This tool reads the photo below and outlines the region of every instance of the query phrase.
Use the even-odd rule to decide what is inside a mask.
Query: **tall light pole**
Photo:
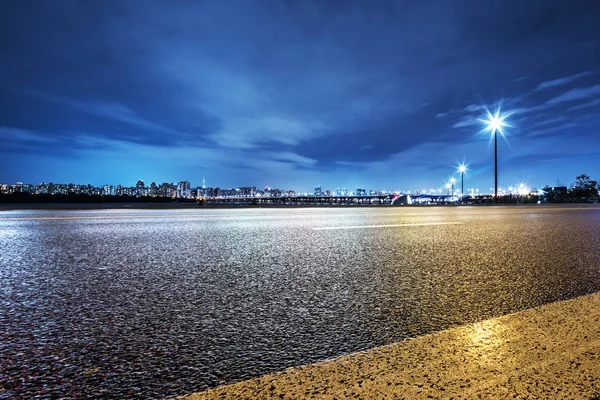
[[[460,172],[461,176],[461,197],[464,197],[464,173],[466,172],[467,168],[468,167],[464,164],[459,164],[458,168],[458,172]]]
[[[504,137],[503,126],[510,126],[505,123],[505,119],[511,114],[500,114],[500,110],[498,109],[495,114],[490,113],[488,109],[487,114],[487,119],[481,121],[486,124],[486,128],[483,130],[490,130],[494,138],[494,193],[495,203],[499,202],[498,201],[498,142],[497,137],[499,132]]]
[[[454,197],[454,185],[455,181],[456,181],[454,177],[453,176],[450,180],[452,189],[452,200]]]

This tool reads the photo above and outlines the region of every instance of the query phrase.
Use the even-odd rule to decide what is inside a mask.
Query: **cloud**
[[[37,154],[42,156],[49,162],[75,165],[83,160],[95,166],[93,175],[102,176],[102,182],[125,183],[122,178],[117,179],[109,177],[114,174],[129,177],[133,173],[155,181],[185,179],[198,181],[199,177],[188,174],[191,169],[215,179],[225,174],[235,177],[222,184],[234,186],[251,183],[253,174],[275,177],[284,182],[286,174],[299,175],[317,173],[314,169],[318,163],[317,160],[289,151],[263,151],[229,148],[219,148],[196,145],[178,145],[168,146],[151,144],[133,143],[126,140],[111,138],[92,132],[64,132],[63,136],[46,134],[39,131],[3,126],[0,130],[0,140],[11,144],[2,149],[9,153],[14,149],[20,149],[25,154]],[[164,170],[173,171],[180,168],[189,172],[182,176],[173,176],[172,172],[165,174]],[[46,151],[50,146],[60,146],[61,151]],[[160,167],[156,165],[157,155],[160,155]]]
[[[585,88],[578,88],[572,89],[558,96],[551,99],[546,102],[548,104],[556,104],[568,101],[580,100],[597,95],[600,95],[600,84]]]
[[[276,143],[284,145],[295,145],[303,141],[309,140],[319,134],[325,128],[316,121],[312,122],[303,121],[293,117],[274,115],[253,116],[230,116],[224,121],[221,129],[207,136],[218,145],[228,148],[250,149],[259,147],[262,145],[270,143]]]
[[[600,105],[600,98],[596,99],[595,99],[586,103],[581,104],[567,108],[569,109],[566,110],[571,111],[577,110],[593,107]]]
[[[143,129],[170,134],[181,134],[181,133],[148,120],[141,117],[129,107],[117,102],[85,101],[79,100],[75,100],[38,91],[28,90],[24,90],[23,92],[37,97],[55,102],[66,106],[72,109],[95,116],[123,123]]]
[[[552,87],[561,86],[583,77],[591,75],[595,73],[594,71],[587,71],[573,75],[560,78],[553,80],[540,83],[535,90],[537,91],[547,89]]]
[[[464,111],[471,112],[473,113],[481,111],[486,110],[487,107],[485,105],[477,104],[473,104],[466,106],[464,109]]]
[[[174,131],[142,118],[131,109],[121,104],[115,103],[92,102],[86,103],[87,102],[80,103],[68,101],[72,106],[80,110],[96,116],[102,117],[125,123],[130,125],[139,127],[143,129],[147,129],[165,132],[166,133],[176,133]]]
[[[12,142],[18,142],[35,143],[41,145],[47,145],[52,143],[56,143],[60,141],[55,135],[50,135],[30,130],[12,127],[0,126],[0,137],[5,143],[9,144]]]
[[[469,116],[467,117],[466,117],[462,120],[454,124],[452,127],[455,128],[467,127],[477,125],[482,123],[477,119],[470,116]]]
[[[600,29],[592,12],[538,2],[516,2],[509,8],[497,2],[481,8],[475,1],[456,14],[453,2],[439,1],[434,8],[415,2],[405,4],[350,1],[347,8],[323,1],[279,2],[179,2],[175,5],[149,0],[145,8],[127,1],[93,9],[77,1],[61,7],[49,2],[33,8],[18,4],[10,14],[0,16],[0,28],[10,50],[0,54],[0,73],[6,83],[0,90],[0,95],[9,106],[0,109],[2,124],[53,133],[60,142],[46,148],[58,153],[63,149],[62,140],[79,151],[86,145],[97,155],[118,158],[120,167],[140,159],[149,170],[146,176],[168,172],[192,180],[200,165],[210,165],[211,185],[246,178],[258,183],[274,176],[268,166],[294,172],[283,178],[302,185],[302,178],[317,171],[331,174],[330,182],[345,176],[332,161],[387,161],[369,170],[375,184],[397,181],[422,177],[414,167],[418,162],[441,163],[450,154],[444,149],[419,146],[427,142],[444,141],[460,151],[467,135],[449,127],[479,130],[477,118],[484,109],[478,99],[504,96],[524,114],[514,118],[515,126],[530,116],[553,105],[544,103],[557,94],[547,88],[557,87],[560,94],[583,82],[585,73],[570,76],[574,64],[582,71],[597,69],[597,60],[575,43],[584,43]],[[413,148],[428,152],[412,159],[400,172],[387,162],[389,156]],[[540,83],[538,91],[528,91],[526,101],[516,104],[514,91],[536,85],[544,74],[562,78]],[[25,87],[47,93],[45,101],[13,92]],[[28,161],[18,161],[13,165],[4,160],[0,172],[27,167]],[[572,131],[580,141],[593,133]],[[33,145],[43,139],[34,134],[27,142]],[[10,143],[25,143],[25,134],[19,142],[11,132]],[[557,114],[578,101],[551,110]],[[93,164],[83,169],[94,175]],[[555,13],[565,18],[547,18]],[[233,172],[229,164],[240,166]]]
[[[317,160],[307,157],[291,152],[265,152],[260,154],[258,158],[263,159],[269,159],[281,161],[290,163],[307,168],[312,167],[317,164]]]
[[[556,126],[549,128],[540,130],[536,130],[528,132],[525,136],[528,137],[536,137],[546,135],[551,133],[560,132],[569,129],[581,128],[580,124],[573,122],[569,122],[562,125]]]
[[[555,117],[543,120],[534,124],[534,126],[539,126],[553,124],[557,122],[561,122],[567,119],[567,117],[561,116],[557,116],[559,117]]]
[[[547,109],[550,105],[543,103],[533,106],[516,108],[512,110],[512,114],[523,114],[540,111]]]

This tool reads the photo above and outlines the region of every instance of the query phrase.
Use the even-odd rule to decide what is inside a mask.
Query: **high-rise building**
[[[144,182],[142,180],[138,180],[137,184],[136,182],[135,194],[138,198],[139,197],[143,196],[144,192],[145,186]]]
[[[149,189],[149,195],[153,197],[156,197],[158,193],[158,188],[155,182],[152,182]]]
[[[178,183],[177,188],[177,197],[180,198],[190,198],[191,196],[191,189],[190,182],[188,181],[182,181]]]
[[[116,194],[115,187],[111,185],[105,185],[103,189],[103,195],[106,196],[112,196]]]

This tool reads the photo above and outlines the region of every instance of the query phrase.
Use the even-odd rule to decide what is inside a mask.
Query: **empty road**
[[[0,211],[0,398],[30,397],[163,397],[189,393],[318,360],[325,359],[594,292],[600,291],[600,206],[453,207],[273,208],[168,210],[114,210]]]

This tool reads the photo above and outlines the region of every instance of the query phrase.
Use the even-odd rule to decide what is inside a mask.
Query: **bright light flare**
[[[486,119],[478,119],[486,126],[481,132],[489,131],[493,136],[497,131],[504,137],[504,127],[512,127],[505,120],[513,113],[511,112],[502,113],[499,107],[495,113],[490,112],[486,107]]]
[[[531,190],[525,183],[520,183],[518,187],[518,194],[523,196],[529,194]]]
[[[459,173],[463,174],[464,173],[467,171],[467,165],[463,164],[459,164],[457,169]]]

